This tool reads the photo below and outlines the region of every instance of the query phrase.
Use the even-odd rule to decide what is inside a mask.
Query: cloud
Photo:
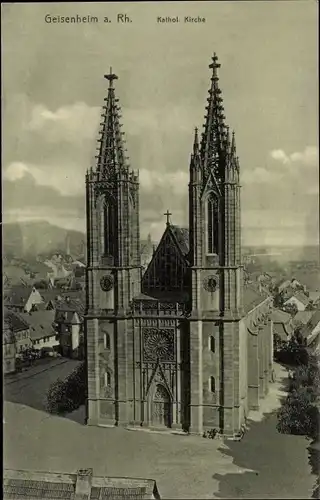
[[[53,186],[43,185],[38,183],[26,165],[17,163],[12,165],[4,174],[3,187],[3,209],[4,215],[7,213],[13,213],[16,211],[27,214],[30,209],[42,217],[44,212],[46,211],[52,214],[63,212],[66,216],[83,217],[84,215],[85,205],[84,192],[82,196],[70,195],[65,195]]]
[[[294,182],[295,183],[300,179],[305,192],[312,188],[315,181],[313,170],[318,166],[319,158],[319,152],[317,146],[308,146],[301,152],[296,152],[288,154],[281,149],[272,150],[269,155],[276,163],[276,165],[270,163],[264,167],[256,167],[253,171],[246,170],[242,175],[241,179],[244,184],[273,184],[282,183],[284,189]],[[310,172],[306,172],[306,167],[309,167]],[[283,166],[279,169],[279,162]],[[303,184],[309,184],[306,186]]]
[[[295,152],[288,155],[284,151],[280,149],[274,150],[270,153],[271,158],[284,164],[284,165],[288,165],[294,163],[299,163],[300,165],[314,167],[318,165],[319,161],[319,149],[315,146],[307,146],[304,151],[300,152]]]
[[[29,172],[28,168],[24,163],[20,162],[12,162],[7,168],[4,173],[4,179],[6,179],[10,181],[14,181],[23,178],[27,172]]]
[[[245,184],[272,184],[280,181],[283,176],[283,174],[269,170],[263,167],[258,167],[251,171],[245,171],[241,176],[241,181]]]
[[[71,105],[61,107],[54,111],[50,110],[42,104],[38,104],[33,107],[29,121],[26,125],[26,129],[30,131],[39,133],[44,136],[47,140],[54,143],[68,141],[66,142],[78,143],[84,140],[94,139],[99,119],[99,107],[89,107],[85,102],[77,102]]]
[[[187,171],[176,171],[172,172],[156,171],[151,170],[141,169],[139,173],[139,177],[141,189],[150,192],[155,192],[159,188],[171,192],[175,195],[181,196],[187,193],[189,177]]]

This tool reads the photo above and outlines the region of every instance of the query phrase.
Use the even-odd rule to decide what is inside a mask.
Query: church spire
[[[117,75],[112,72],[112,68],[110,68],[110,72],[104,76],[109,83],[107,97],[103,100],[107,101],[103,107],[101,127],[100,133],[101,137],[98,140],[99,144],[97,159],[97,173],[99,178],[106,179],[111,177],[119,173],[124,173],[128,172],[128,168],[127,159],[125,155],[124,139],[123,138],[124,133],[121,130],[122,125],[120,121],[121,114],[120,113],[121,108],[118,104],[119,100],[115,97],[114,81],[118,79]]]
[[[219,87],[219,79],[217,71],[220,67],[216,53],[215,52],[212,58],[212,63],[208,66],[212,70],[211,83],[211,87],[209,91],[208,104],[206,107],[207,113],[205,117],[204,131],[202,136],[201,147],[201,155],[203,166],[204,176],[206,179],[210,172],[213,172],[218,182],[222,180],[223,172],[222,158],[225,147],[225,117],[224,113],[223,100],[221,96],[221,91]]]

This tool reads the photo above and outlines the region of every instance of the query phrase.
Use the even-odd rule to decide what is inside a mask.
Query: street
[[[279,404],[279,398],[283,395],[282,384],[283,372],[279,373],[277,379],[263,405],[264,414],[255,412],[250,423],[250,429],[241,442],[214,440],[191,436],[166,435],[140,431],[131,431],[121,428],[101,428],[82,425],[84,413],[83,407],[66,418],[47,414],[44,410],[43,403],[46,391],[52,381],[59,377],[64,378],[80,362],[62,359],[56,360],[37,375],[30,373],[28,377],[5,386],[4,413],[4,467],[16,469],[48,470],[56,472],[74,472],[79,468],[93,467],[96,475],[147,477],[156,480],[162,498],[310,498],[315,479],[310,473],[307,451],[307,441],[301,436],[283,436],[276,431],[276,417],[272,412]]]
[[[4,378],[4,399],[9,402],[27,406],[40,410],[45,410],[45,396],[50,385],[58,378],[64,379],[70,373],[79,365],[80,361],[63,358],[44,358],[36,361],[33,366],[20,373],[18,373]]]

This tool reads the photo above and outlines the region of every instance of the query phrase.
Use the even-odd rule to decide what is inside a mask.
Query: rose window
[[[144,357],[145,361],[156,361],[158,360],[167,362],[174,361],[174,335],[172,330],[145,329],[144,334]]]

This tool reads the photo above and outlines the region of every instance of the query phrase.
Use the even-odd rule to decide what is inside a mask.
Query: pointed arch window
[[[110,199],[105,198],[101,208],[100,221],[100,231],[101,251],[102,256],[114,256],[115,248],[115,214],[114,205]]]
[[[218,254],[218,246],[219,224],[219,205],[217,195],[211,194],[207,200],[207,214],[206,212],[207,220],[207,254]]]

